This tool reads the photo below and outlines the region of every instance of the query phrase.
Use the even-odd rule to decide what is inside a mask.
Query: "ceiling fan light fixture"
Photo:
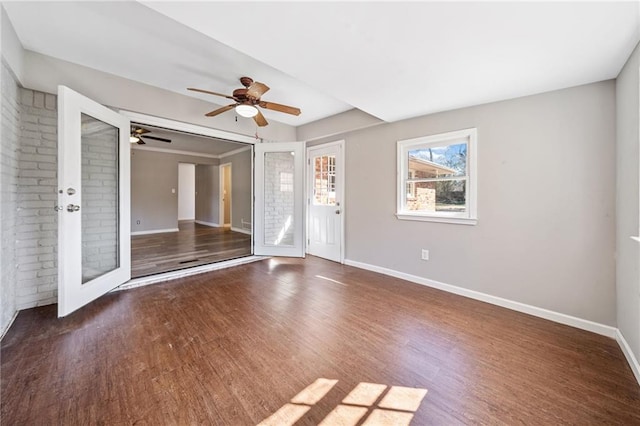
[[[236,113],[243,117],[250,118],[254,117],[258,114],[258,110],[255,106],[243,104],[239,104],[235,108]]]
[[[139,137],[132,135],[130,137],[130,143],[136,143],[140,140]]]

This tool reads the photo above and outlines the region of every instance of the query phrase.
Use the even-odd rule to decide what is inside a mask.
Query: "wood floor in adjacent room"
[[[1,425],[51,424],[248,425],[317,425],[403,424],[428,425],[478,424],[640,424],[640,389],[615,340],[375,273],[310,257],[306,259],[270,259],[160,284],[109,294],[66,318],[57,320],[55,305],[22,311],[1,344]]]
[[[172,232],[131,236],[131,277],[135,278],[207,264],[251,255],[251,235],[233,231],[229,228],[221,227],[212,227],[196,223],[192,221],[179,221],[179,232]]]

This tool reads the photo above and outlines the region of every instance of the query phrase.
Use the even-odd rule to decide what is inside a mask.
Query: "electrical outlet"
[[[424,260],[429,260],[429,250],[425,249],[422,249],[421,252],[421,259]]]
[[[137,220],[136,223],[138,225],[140,225],[141,221],[139,220]]]

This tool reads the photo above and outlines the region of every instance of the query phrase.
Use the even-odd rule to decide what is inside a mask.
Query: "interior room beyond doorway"
[[[143,144],[132,143],[131,172],[131,276],[136,278],[252,255],[252,150],[251,145],[140,124],[132,124],[149,130]]]

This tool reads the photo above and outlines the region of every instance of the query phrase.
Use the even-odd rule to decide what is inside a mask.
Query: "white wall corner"
[[[193,221],[197,224],[213,227],[219,227],[221,226],[217,223],[210,222],[199,220],[197,220]]]
[[[577,328],[581,329],[612,338],[616,338],[617,334],[617,328],[553,311],[487,294],[452,285],[397,271],[373,265],[346,259],[345,264],[351,266],[391,276],[422,285],[430,287],[502,307]]]
[[[4,61],[12,72],[19,83],[24,87],[24,63],[25,52],[23,47],[8,16],[6,11],[2,5],[0,5],[1,22],[0,25],[0,36],[1,46],[0,50]]]
[[[625,356],[634,375],[639,385],[640,385],[640,364],[635,356],[628,343],[619,329],[617,329],[615,337],[622,351]]]

